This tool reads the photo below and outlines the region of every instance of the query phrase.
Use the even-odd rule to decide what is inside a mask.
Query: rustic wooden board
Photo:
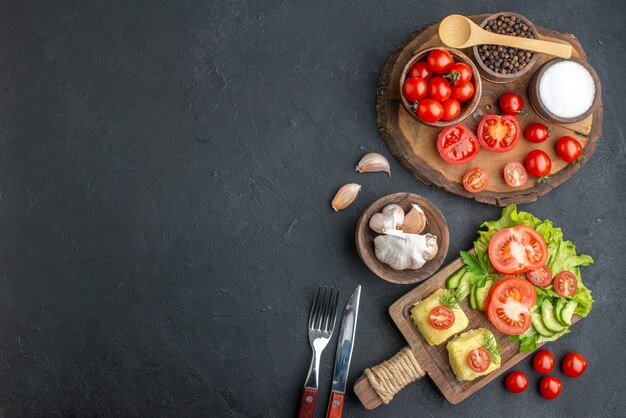
[[[463,332],[482,327],[489,329],[497,339],[501,354],[501,367],[490,374],[471,381],[458,381],[450,366],[446,346],[451,339],[437,346],[430,346],[422,336],[410,317],[410,310],[415,303],[429,296],[438,289],[445,287],[445,281],[454,272],[464,265],[462,259],[458,258],[429,279],[403,296],[390,306],[389,311],[391,317],[406,339],[413,354],[422,368],[431,378],[448,401],[453,404],[457,404],[506,372],[520,361],[533,352],[519,352],[519,342],[512,342],[509,337],[495,328],[488,319],[485,313],[470,308],[468,296],[460,305],[469,320],[469,325]],[[364,406],[368,409],[374,409],[383,403],[370,385],[368,379],[364,375],[359,378],[355,384],[354,390]],[[575,315],[572,318],[572,325],[582,318]]]
[[[449,232],[447,222],[438,208],[425,198],[411,193],[395,193],[381,198],[372,203],[363,213],[359,219],[356,230],[355,237],[357,251],[362,260],[374,274],[387,281],[398,284],[412,284],[426,279],[436,272],[445,259],[449,245]],[[374,240],[378,234],[369,227],[370,218],[376,213],[381,212],[384,207],[392,203],[398,204],[407,213],[411,207],[412,203],[418,204],[424,211],[427,221],[426,227],[422,234],[429,233],[437,237],[438,251],[435,257],[427,262],[419,269],[396,270],[381,262],[376,258],[374,250]]]
[[[399,83],[402,68],[414,53],[425,48],[442,45],[437,33],[438,22],[415,32],[393,50],[382,72],[377,89],[377,123],[380,131],[391,152],[413,175],[424,183],[442,188],[450,192],[482,202],[500,206],[505,206],[511,203],[524,203],[534,201],[573,176],[591,156],[602,133],[602,102],[590,117],[576,124],[559,125],[547,123],[536,114],[530,105],[527,94],[527,85],[535,70],[552,57],[540,54],[532,70],[515,81],[504,84],[493,83],[482,78],[483,92],[477,110],[463,122],[474,131],[484,114],[499,113],[498,100],[503,92],[514,91],[524,98],[528,114],[519,117],[522,132],[530,123],[543,122],[553,129],[550,139],[541,144],[533,144],[521,138],[515,149],[506,153],[495,153],[484,150],[470,163],[455,166],[446,164],[437,152],[436,138],[441,129],[422,124],[410,115],[402,105]],[[513,189],[507,186],[503,179],[503,169],[506,162],[517,161],[522,163],[530,149],[543,149],[551,157],[553,165],[549,181],[539,185],[533,177],[521,188]],[[578,164],[567,164],[556,155],[554,144],[563,135],[574,136],[583,146],[583,159]],[[478,194],[469,193],[462,187],[461,180],[463,175],[468,169],[477,166],[486,170],[490,179],[490,187]],[[536,25],[541,39],[570,43],[574,48],[573,56],[587,60],[583,48],[573,35],[559,32]],[[478,24],[489,15],[468,16]],[[472,57],[471,50],[467,48],[461,51]]]

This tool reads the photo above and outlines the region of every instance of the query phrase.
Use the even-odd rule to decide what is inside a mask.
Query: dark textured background
[[[305,328],[310,301],[317,284],[339,285],[345,298],[358,283],[364,289],[350,384],[367,368],[389,357],[404,345],[386,312],[388,305],[411,288],[388,284],[374,277],[358,258],[352,241],[358,214],[377,197],[400,190],[418,193],[438,204],[449,223],[451,238],[448,262],[470,245],[481,222],[498,216],[501,210],[430,188],[413,179],[389,154],[377,131],[374,108],[377,79],[389,52],[413,30],[453,12],[474,14],[512,9],[545,26],[577,35],[604,84],[604,135],[594,156],[571,181],[524,209],[553,220],[596,264],[582,271],[596,301],[592,314],[549,348],[559,357],[571,350],[581,351],[591,362],[585,377],[565,380],[564,395],[549,404],[535,390],[540,376],[530,372],[531,389],[516,397],[505,392],[499,379],[457,407],[448,404],[428,378],[409,386],[389,405],[367,413],[350,391],[344,416],[529,416],[624,416],[625,312],[624,272],[626,268],[624,80],[624,2],[562,1],[455,2],[411,1],[386,2],[188,1],[152,2],[1,2],[0,24],[0,416],[149,416],[280,417],[294,415],[310,357]],[[354,165],[366,151],[379,151],[390,158],[393,176],[354,173]],[[328,205],[338,186],[354,180],[365,185],[356,203],[344,212],[334,214]],[[323,357],[318,416],[326,410],[335,339]],[[529,360],[519,366],[530,373]]]

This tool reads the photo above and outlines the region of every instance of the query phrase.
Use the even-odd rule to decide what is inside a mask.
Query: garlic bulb
[[[371,229],[380,234],[384,233],[387,230],[397,230],[403,223],[405,217],[403,209],[398,204],[389,204],[379,213],[374,214],[370,219],[369,224]]]
[[[437,237],[431,234],[420,235],[416,234],[408,234],[398,230],[386,230],[384,234],[376,237],[374,240],[376,258],[396,270],[413,269],[419,269],[425,264],[427,260],[433,259],[438,250]]]
[[[350,183],[341,187],[336,194],[331,203],[332,208],[337,211],[347,208],[351,203],[353,203],[362,187],[361,185],[354,183]]]
[[[356,171],[361,173],[370,172],[378,172],[382,171],[387,172],[390,177],[390,166],[388,161],[385,157],[380,154],[376,153],[368,153],[361,159],[356,167]]]
[[[422,232],[426,226],[427,220],[424,212],[418,204],[412,204],[412,207],[409,211],[405,216],[402,226],[402,230],[407,233],[418,234]]]

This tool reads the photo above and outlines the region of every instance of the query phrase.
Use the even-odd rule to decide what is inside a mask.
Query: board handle
[[[405,347],[390,359],[372,368],[365,369],[364,373],[356,382],[354,386],[354,390],[363,405],[367,409],[373,409],[383,404],[387,404],[392,400],[394,395],[407,385],[424,376],[425,373],[415,358],[410,348]]]

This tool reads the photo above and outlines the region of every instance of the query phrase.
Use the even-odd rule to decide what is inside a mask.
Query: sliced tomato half
[[[539,233],[529,226],[522,225],[504,229],[496,233],[489,242],[488,253],[490,261],[496,270],[504,274],[518,274],[539,268],[547,262],[548,254],[547,245],[544,239]]]
[[[549,268],[545,265],[544,265],[537,269],[526,271],[525,273],[527,280],[536,286],[543,287],[547,286],[552,283],[552,274]]]
[[[484,116],[479,124],[477,131],[478,137],[482,146],[488,150],[495,152],[506,152],[514,148],[518,141],[520,136],[520,126],[516,117],[509,115],[501,115],[489,114]]]
[[[531,314],[530,309],[535,304],[537,296],[534,286],[526,280],[513,276],[508,276],[497,282],[491,289],[487,301],[486,310],[488,318],[495,327],[502,332],[509,335],[520,335],[527,331],[531,325]]]
[[[468,192],[473,193],[477,193],[485,189],[489,183],[489,179],[487,173],[483,170],[481,168],[475,167],[466,172],[463,178],[462,182],[464,187]]]
[[[491,355],[487,349],[480,347],[469,352],[467,359],[468,366],[474,371],[478,373],[482,373],[488,369],[492,361]]]
[[[437,306],[431,310],[429,318],[430,325],[434,328],[438,330],[444,330],[450,328],[453,324],[455,320],[455,315],[453,311],[449,308],[444,306]]]
[[[573,296],[576,292],[578,288],[578,281],[575,275],[571,271],[564,270],[557,274],[554,280],[553,287],[554,285],[554,291],[561,296],[569,297]]]
[[[515,162],[511,162],[505,165],[504,172],[504,179],[507,185],[511,187],[520,187],[524,185],[527,181],[527,171],[521,163]]]
[[[444,160],[450,164],[462,164],[470,161],[476,157],[480,148],[479,142],[475,135],[463,124],[456,124],[442,130],[438,137],[437,146],[439,153]]]

